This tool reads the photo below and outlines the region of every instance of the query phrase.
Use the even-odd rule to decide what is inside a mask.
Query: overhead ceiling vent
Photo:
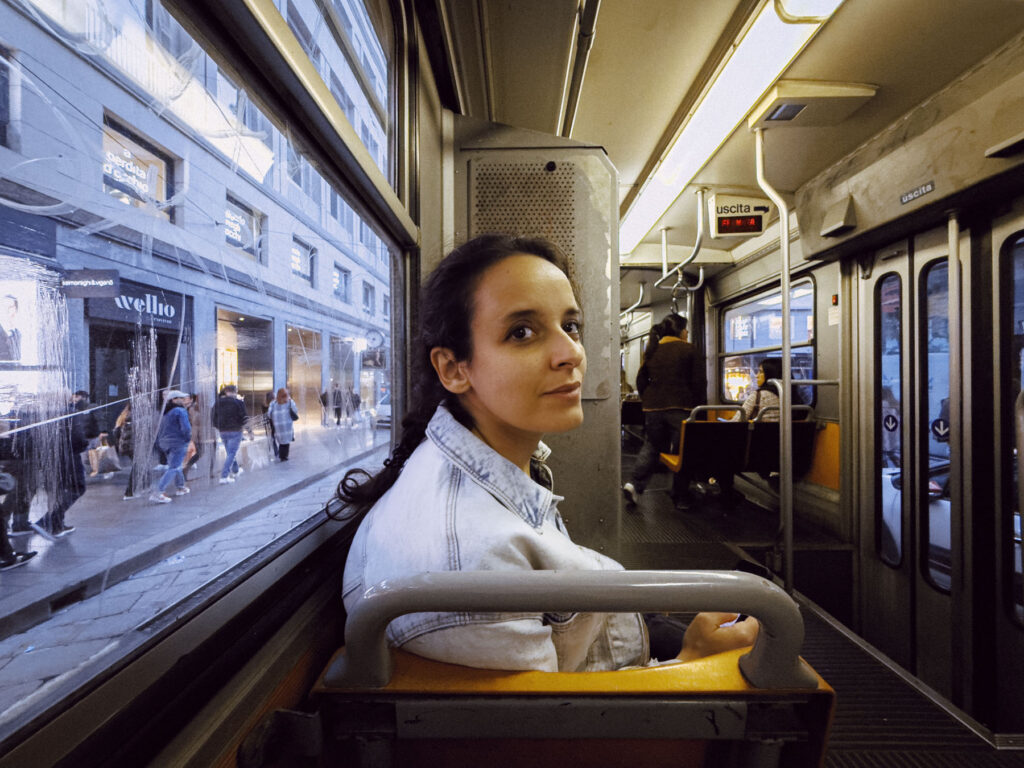
[[[750,130],[785,125],[801,127],[814,127],[838,125],[876,94],[877,87],[872,85],[798,80],[782,80],[777,83],[754,109],[749,119]]]

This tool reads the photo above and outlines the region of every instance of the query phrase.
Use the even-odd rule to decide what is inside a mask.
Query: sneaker
[[[182,496],[186,495],[190,493],[190,487],[185,486],[178,488],[175,492],[175,496]]]
[[[108,480],[112,478],[113,477],[115,473],[113,472],[106,472],[108,473],[104,473],[103,478],[104,480]]]
[[[233,473],[233,477],[236,478],[245,472],[244,468],[240,467],[239,467],[236,472]]]
[[[234,482],[233,478],[229,477],[222,477],[218,480],[219,484],[229,484],[233,482]]]
[[[165,503],[169,503],[173,500],[163,493],[155,493],[150,496],[150,501],[163,504]]]
[[[55,536],[58,538],[62,538],[69,535],[77,529],[73,526],[63,526],[60,530],[55,532]]]
[[[32,550],[31,552],[15,552],[10,559],[0,559],[0,571],[10,570],[26,563],[38,553]]]
[[[638,492],[632,482],[628,482],[623,485],[622,490],[627,502],[632,505],[635,506],[639,504],[640,492]]]
[[[30,523],[31,528],[39,535],[49,541],[55,541],[56,539],[55,535],[38,522]]]
[[[123,501],[128,501],[140,498],[139,496],[130,494],[125,494],[123,497]]]

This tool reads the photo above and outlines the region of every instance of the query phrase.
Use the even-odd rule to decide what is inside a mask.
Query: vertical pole
[[[793,592],[793,477],[792,454],[792,409],[791,332],[790,285],[790,245],[788,231],[788,206],[783,198],[767,181],[764,168],[764,130],[759,128],[755,130],[757,178],[760,187],[778,208],[779,218],[781,262],[782,324],[782,388],[780,394],[780,508],[783,530],[784,585],[787,592]]]

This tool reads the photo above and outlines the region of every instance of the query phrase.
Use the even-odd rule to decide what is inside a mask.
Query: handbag
[[[290,417],[293,422],[299,420],[299,416],[294,407],[289,407],[289,413]]]

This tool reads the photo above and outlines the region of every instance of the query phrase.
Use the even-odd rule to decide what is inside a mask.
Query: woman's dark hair
[[[765,383],[758,388],[776,393],[776,389],[767,382],[772,379],[776,379],[781,380],[783,376],[782,366],[783,360],[779,357],[766,357],[759,362],[759,366],[763,371],[765,375]],[[791,403],[796,406],[804,403],[795,379],[791,389]]]
[[[472,420],[455,395],[443,387],[431,362],[431,349],[438,347],[450,349],[458,362],[472,359],[471,324],[474,312],[475,291],[484,273],[500,261],[517,254],[533,255],[548,261],[569,277],[568,262],[555,246],[543,239],[494,234],[485,234],[472,239],[449,253],[429,276],[422,289],[420,302],[419,332],[410,350],[411,386],[408,414],[402,419],[402,437],[381,471],[372,476],[363,469],[349,470],[338,485],[337,495],[343,504],[342,509],[352,509],[343,519],[362,516],[393,485],[406,461],[425,437],[426,427],[438,406],[444,404],[456,419],[467,428],[473,428]]]
[[[651,359],[656,351],[660,340],[667,336],[673,336],[680,337],[682,333],[686,330],[688,322],[687,318],[675,313],[671,313],[651,329],[650,339],[644,355],[645,362]]]
[[[782,359],[775,357],[766,357],[760,361],[759,366],[765,374],[765,383],[759,388],[764,389],[775,390],[767,383],[771,379],[782,379]]]

